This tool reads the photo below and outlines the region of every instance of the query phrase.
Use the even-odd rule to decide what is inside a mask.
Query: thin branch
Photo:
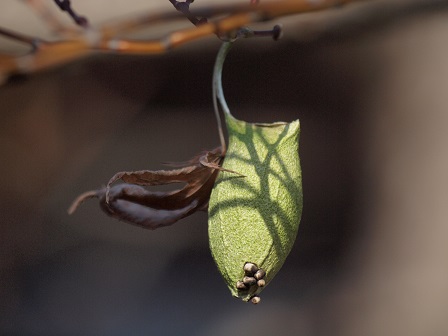
[[[199,17],[207,17],[209,20],[195,27],[176,31],[163,38],[157,40],[141,41],[114,38],[115,34],[129,32],[141,28],[147,28],[157,23],[178,20],[181,16],[177,13],[167,12],[136,17],[130,20],[123,20],[113,24],[105,25],[97,29],[92,28],[85,31],[75,31],[64,28],[53,16],[41,0],[24,0],[39,12],[43,18],[48,17],[54,27],[59,27],[60,31],[73,33],[64,35],[65,39],[58,42],[47,42],[40,40],[35,49],[27,55],[15,56],[0,54],[0,78],[5,78],[13,73],[30,73],[75,60],[96,51],[116,52],[127,54],[146,54],[161,53],[198,39],[215,34],[220,37],[224,37],[251,23],[264,21],[287,15],[312,12],[334,7],[334,6],[351,2],[358,2],[364,0],[322,0],[318,1],[302,0],[282,0],[263,2],[257,5],[249,4],[239,6],[233,5],[226,5],[218,7],[208,7],[195,11]],[[16,35],[18,41],[32,41],[34,38]],[[0,34],[14,39],[14,33],[7,31],[0,31]],[[212,17],[219,17],[212,21]]]
[[[182,13],[193,25],[197,26],[204,23],[207,23],[207,18],[198,18],[190,12],[189,6],[195,0],[187,0],[184,2],[182,2],[174,0],[169,0],[173,5],[176,9],[178,11]]]
[[[273,19],[282,16],[296,14],[313,12],[352,2],[358,2],[366,0],[323,0],[319,1],[299,0],[282,0],[278,1],[265,2],[256,6],[252,5],[229,5],[225,6],[201,9],[196,11],[202,17],[208,17],[208,18],[230,13],[227,17],[221,18],[214,21],[208,20],[208,22],[201,24],[195,28],[189,28],[175,32],[160,40],[156,41],[131,41],[122,39],[118,40],[114,40],[112,44],[102,44],[100,49],[107,50],[113,50],[123,53],[135,54],[157,52],[155,53],[163,52],[201,38],[214,34],[221,37],[253,22],[261,22]],[[158,22],[162,19],[161,15],[151,15],[149,16],[142,16],[126,22],[119,23],[120,28],[130,31]],[[112,32],[118,32],[113,25],[105,28],[108,35]],[[168,13],[165,17],[166,20],[173,20],[179,17]]]
[[[36,42],[39,40],[38,39],[16,32],[10,30],[5,28],[0,27],[0,35],[14,40],[20,42],[25,43],[29,45],[33,48],[37,47],[36,46]]]
[[[71,18],[75,21],[76,24],[86,29],[89,25],[87,18],[83,16],[78,15],[73,9],[71,6],[71,1],[69,0],[54,0],[54,1],[58,6],[61,10],[67,12]]]
[[[208,18],[208,22],[198,26],[197,30],[206,26],[209,27],[203,30],[209,32],[204,36],[213,35],[216,29],[225,29],[229,25],[222,21],[233,22],[230,29],[235,29],[251,23],[271,20],[283,16],[306,13],[337,7],[343,4],[355,2],[368,1],[367,0],[272,0],[262,2],[257,5],[247,4],[239,4],[209,6],[195,9],[196,17]],[[104,25],[100,28],[102,33],[110,37],[119,34],[129,33],[142,28],[146,28],[157,23],[177,20],[185,16],[178,13],[169,11],[169,12],[145,14]],[[186,32],[186,36],[190,36],[189,29],[185,29],[178,32]],[[213,18],[228,15],[225,17],[212,21]],[[197,38],[203,37],[204,31]],[[238,26],[241,21],[243,23]]]

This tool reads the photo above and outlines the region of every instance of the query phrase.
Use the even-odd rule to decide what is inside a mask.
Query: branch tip
[[[272,30],[262,31],[252,31],[252,34],[243,37],[252,37],[250,36],[261,37],[272,36],[272,38],[276,41],[280,39],[282,37],[283,33],[282,26],[280,25],[275,25]]]
[[[76,24],[86,29],[89,25],[87,18],[83,16],[78,15],[73,9],[71,6],[71,1],[69,0],[54,0],[57,6],[63,11],[67,12],[72,19],[73,19]]]

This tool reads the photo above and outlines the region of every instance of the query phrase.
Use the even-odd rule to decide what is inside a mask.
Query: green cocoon
[[[212,255],[233,296],[248,301],[265,287],[251,286],[247,289],[237,289],[236,285],[245,275],[243,267],[246,262],[252,262],[267,272],[264,279],[267,284],[272,280],[283,264],[295,241],[301,216],[303,199],[302,192],[302,180],[298,149],[299,143],[300,124],[298,120],[290,123],[254,124],[236,119],[228,112],[225,117],[229,136],[229,145],[223,164],[224,169],[234,171],[244,176],[226,171],[220,171],[209,201],[209,238]]]

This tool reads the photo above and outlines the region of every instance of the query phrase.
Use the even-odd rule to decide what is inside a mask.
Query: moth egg
[[[258,271],[258,267],[255,264],[248,262],[244,265],[243,269],[246,274],[247,275],[251,276]]]
[[[243,281],[237,281],[236,286],[237,289],[242,290],[246,290],[247,288],[247,287]]]
[[[257,281],[257,286],[260,287],[264,287],[266,283],[264,279],[261,279]]]
[[[261,300],[262,299],[258,296],[254,296],[253,298],[252,296],[251,302],[254,304],[258,304]]]
[[[243,281],[244,285],[249,286],[249,287],[256,284],[257,280],[253,277],[245,276],[243,279]]]
[[[258,280],[263,279],[265,277],[266,273],[263,269],[259,269],[254,275],[254,277]]]

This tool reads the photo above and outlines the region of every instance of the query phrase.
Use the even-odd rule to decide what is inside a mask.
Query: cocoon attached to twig
[[[255,303],[259,302],[258,295],[280,270],[295,241],[302,213],[302,179],[298,148],[299,142],[300,124],[298,120],[289,123],[279,122],[268,124],[256,124],[238,120],[231,115],[223,97],[220,72],[215,78],[215,92],[223,107],[229,138],[228,147],[222,167],[226,169],[219,172],[209,200],[209,233],[210,249],[217,265],[233,296]],[[222,65],[226,52],[218,56],[215,73],[222,70]]]

